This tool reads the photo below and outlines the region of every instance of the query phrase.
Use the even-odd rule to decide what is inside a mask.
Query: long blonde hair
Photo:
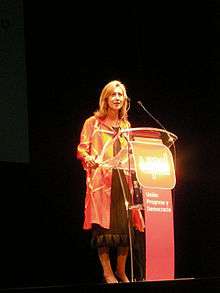
[[[128,117],[128,112],[130,105],[129,99],[127,95],[125,86],[121,82],[117,80],[114,80],[105,85],[100,95],[99,104],[99,109],[95,112],[94,113],[95,117],[100,118],[104,118],[107,116],[108,104],[108,100],[109,96],[113,93],[116,87],[119,87],[122,91],[125,98],[124,103],[122,107],[119,112],[119,119],[126,121],[127,121]]]

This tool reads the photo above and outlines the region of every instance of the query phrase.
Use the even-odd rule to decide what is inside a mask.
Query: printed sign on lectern
[[[145,139],[142,138],[131,142],[133,156],[137,178],[141,186],[150,188],[169,189],[173,189],[176,183],[175,178],[175,173],[172,155],[168,147],[163,144],[160,139],[154,140],[145,138]]]

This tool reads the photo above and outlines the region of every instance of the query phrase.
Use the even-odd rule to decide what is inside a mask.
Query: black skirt
[[[131,202],[131,196],[127,182],[123,170],[113,169],[112,172],[112,183],[111,196],[110,219],[110,228],[106,229],[96,224],[93,224],[92,229],[92,238],[91,243],[92,247],[96,248],[105,247],[118,247],[120,246],[125,247],[129,247],[128,220],[129,214],[127,210],[126,211],[125,201]],[[122,180],[124,188],[122,190],[121,181]]]

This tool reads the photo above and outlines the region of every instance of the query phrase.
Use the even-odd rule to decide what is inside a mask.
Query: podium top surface
[[[159,138],[165,141],[164,143],[170,146],[179,138],[173,133],[164,129],[147,127],[139,127],[137,128],[129,128],[121,130],[121,132],[127,133],[133,136],[134,137],[139,137],[152,138],[159,139]]]

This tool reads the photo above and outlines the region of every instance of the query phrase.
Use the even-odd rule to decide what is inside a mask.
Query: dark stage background
[[[220,231],[219,166],[220,162],[219,151],[220,146],[219,135],[219,49],[218,42],[220,27],[220,5],[218,1],[192,2],[166,2],[162,3],[137,1],[132,3],[124,2],[80,2],[76,6],[67,1],[48,2],[44,1],[24,1],[24,27],[29,131],[30,162],[1,162],[0,167],[2,172],[1,207],[1,240],[2,244],[0,265],[3,270],[1,287],[52,285],[100,282],[102,277],[96,254],[90,247],[90,235],[82,230],[85,187],[84,171],[76,158],[76,150],[82,125],[85,119],[96,110],[101,89],[110,80],[119,79],[126,85],[131,101],[129,117],[133,127],[159,127],[137,104],[138,99],[170,131],[179,136],[176,145],[177,164],[176,168],[177,182],[175,190],[175,235],[176,257],[176,278],[204,278],[218,277],[220,273]]]

